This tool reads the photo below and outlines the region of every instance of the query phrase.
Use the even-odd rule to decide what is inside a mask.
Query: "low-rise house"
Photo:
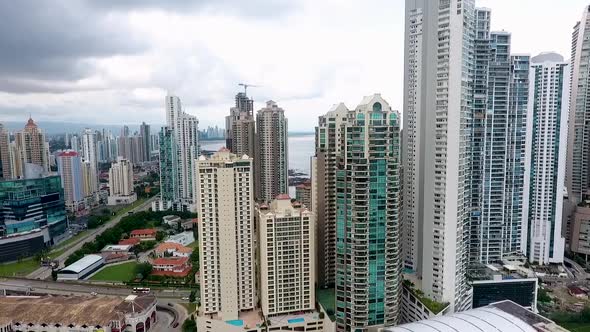
[[[184,246],[178,243],[172,242],[164,242],[157,246],[154,252],[157,257],[164,257],[168,256],[177,257],[190,257],[193,251],[193,249]]]
[[[186,277],[190,273],[192,266],[190,262],[188,257],[167,257],[165,258],[158,258],[152,259],[151,263],[153,267],[152,275],[166,276],[175,277]]]
[[[152,228],[148,229],[140,229],[131,231],[130,236],[130,238],[136,238],[141,240],[139,241],[154,241],[156,240],[156,236],[157,230]]]

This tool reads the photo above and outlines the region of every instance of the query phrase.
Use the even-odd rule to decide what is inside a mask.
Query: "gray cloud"
[[[147,46],[131,33],[129,27],[114,15],[106,15],[93,10],[82,3],[62,0],[46,1],[19,0],[19,1],[0,1],[0,44],[2,48],[0,55],[0,90],[15,93],[41,91],[44,86],[48,86],[47,92],[53,92],[60,89],[52,89],[48,82],[57,81],[75,81],[90,76],[95,70],[90,60],[120,54],[135,54],[146,50]]]
[[[121,10],[127,11],[132,10],[146,10],[155,9],[179,13],[191,13],[204,11],[219,14],[271,19],[276,17],[280,17],[298,8],[296,0],[189,0],[144,0],[140,1],[134,0],[90,0],[88,3],[98,9],[118,11]]]

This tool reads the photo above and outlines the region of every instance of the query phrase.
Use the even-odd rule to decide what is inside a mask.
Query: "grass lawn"
[[[126,263],[115,265],[107,266],[90,278],[91,280],[106,281],[119,281],[124,282],[132,280],[135,276],[135,268],[138,262],[132,261]]]
[[[590,332],[590,322],[586,323],[566,323],[558,324],[565,328],[571,331],[572,332]]]
[[[333,322],[335,319],[334,313],[335,313],[335,288],[330,288],[328,289],[316,289],[316,293],[317,301],[321,304],[324,309],[329,315],[328,315]]]
[[[193,249],[198,249],[198,241],[195,241],[191,243],[186,246]]]
[[[65,248],[61,248],[54,250],[53,250],[47,255],[51,260],[55,259],[64,253],[68,248],[67,248],[63,247]]]
[[[6,264],[0,264],[0,276],[5,276],[9,277],[14,276],[25,276],[34,271],[40,266],[38,262],[34,258],[31,258],[20,261],[22,262],[17,262]]]

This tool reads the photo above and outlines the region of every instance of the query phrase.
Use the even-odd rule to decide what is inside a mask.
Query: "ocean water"
[[[314,134],[289,134],[288,141],[289,139],[288,145],[289,163],[288,168],[304,173],[308,176],[310,176],[310,168],[311,158],[314,154],[315,148],[315,139]],[[201,141],[201,150],[216,151],[225,146],[225,140],[213,140],[211,141]],[[289,193],[291,197],[295,197],[295,187],[290,187]]]

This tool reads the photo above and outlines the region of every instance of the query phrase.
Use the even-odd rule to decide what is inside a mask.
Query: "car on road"
[[[93,296],[97,296],[97,292],[91,292],[92,297]]]
[[[189,300],[189,297],[183,297],[180,299],[187,301]]]

